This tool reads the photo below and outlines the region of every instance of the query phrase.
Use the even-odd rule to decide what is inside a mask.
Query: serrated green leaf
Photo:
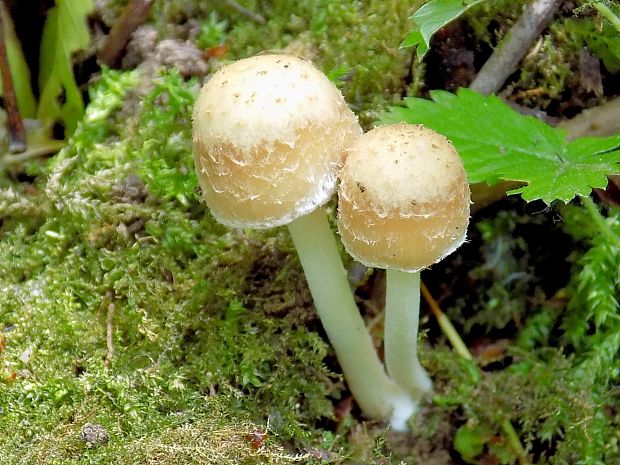
[[[520,181],[528,184],[508,193],[513,194],[520,193],[526,201],[541,199],[548,204],[555,200],[569,201],[576,196],[588,195],[593,188],[605,187],[607,175],[620,173],[620,135],[604,138],[582,138],[568,143],[564,130],[552,127],[533,117],[521,115],[495,96],[483,96],[469,89],[460,89],[456,95],[443,91],[431,91],[432,100],[417,98],[405,98],[406,107],[393,107],[379,119],[384,124],[403,122],[425,125],[447,136],[454,144],[463,160],[471,183],[483,182],[494,184],[501,180]]]
[[[37,118],[45,125],[49,126],[60,120],[64,125],[67,133],[71,134],[75,129],[84,111],[84,106],[81,94],[74,77],[72,66],[72,54],[88,46],[90,38],[86,17],[93,7],[92,0],[56,0],[56,6],[48,11],[43,33],[41,45],[39,84],[41,93]]]
[[[429,48],[431,38],[438,30],[458,17],[471,7],[486,0],[432,0],[418,9],[411,17],[415,24],[414,28],[401,44],[401,48],[416,46],[417,56],[420,61],[427,52]]]

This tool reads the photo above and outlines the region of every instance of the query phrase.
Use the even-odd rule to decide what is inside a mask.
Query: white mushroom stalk
[[[405,422],[416,406],[403,389],[388,377],[379,359],[351,293],[335,240],[322,207],[334,194],[338,172],[342,165],[347,148],[361,135],[361,128],[338,89],[309,62],[288,55],[261,55],[235,62],[219,70],[203,87],[194,108],[193,127],[195,165],[204,198],[216,220],[230,227],[261,228],[288,225],[309,285],[317,311],[342,368],[350,389],[364,414],[375,419],[390,419],[395,429],[406,429]]]
[[[345,248],[355,259],[368,266],[387,269],[387,282],[385,320],[385,360],[388,374],[417,400],[432,389],[431,379],[418,361],[417,345],[420,293],[420,271],[450,254],[464,242],[469,219],[470,203],[470,192],[462,162],[453,146],[444,136],[418,125],[398,124],[379,127],[363,135],[353,144],[341,173],[338,225]]]
[[[418,343],[417,339],[419,322],[420,296],[420,272],[410,273],[392,269],[387,269],[387,274],[385,318],[384,327],[384,345],[385,363],[390,376],[417,398],[432,390],[432,382],[426,371],[419,362],[417,347]]]
[[[378,357],[370,336],[352,296],[345,269],[341,261],[336,242],[323,209],[319,209],[314,212],[298,219],[288,225],[321,321],[331,343],[334,348],[346,379],[353,395],[363,412],[371,418],[388,419],[393,429],[399,431],[407,431],[406,421],[415,411],[416,405],[408,394],[386,375],[384,368]]]

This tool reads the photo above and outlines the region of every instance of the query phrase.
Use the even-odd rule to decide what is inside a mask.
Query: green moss
[[[573,106],[593,106],[604,103],[604,97],[599,89],[590,89],[591,84],[582,77],[584,71],[580,63],[580,57],[585,50],[602,60],[602,71],[604,66],[610,73],[618,73],[617,42],[615,32],[609,24],[595,26],[596,21],[589,17],[578,17],[568,12],[557,14],[533,45],[520,63],[518,73],[501,91],[502,95],[520,104],[545,110],[554,116],[564,113],[568,95],[576,101]],[[468,11],[463,17],[473,31],[473,43],[477,44],[479,53],[496,47],[505,36],[521,14],[523,7],[527,2],[515,1],[503,1],[484,2]]]
[[[388,105],[398,99],[406,89],[411,58],[410,51],[399,49],[399,44],[410,28],[409,16],[416,1],[385,1],[375,0],[364,2],[318,0],[261,2],[255,1],[243,2],[243,6],[266,20],[264,24],[257,23],[224,3],[214,5],[190,1],[156,2],[153,16],[162,35],[176,34],[167,24],[177,24],[187,17],[205,24],[215,11],[221,20],[226,20],[229,27],[224,41],[229,49],[226,60],[250,56],[262,51],[284,49],[311,59],[326,73],[340,76],[339,83],[347,100],[367,128],[376,119],[376,115]]]
[[[491,2],[485,1],[473,7],[462,16],[472,29],[475,37],[475,43],[484,44],[488,46],[495,47],[504,37],[510,28],[519,17],[524,7],[528,2],[525,0],[499,0]]]
[[[191,416],[184,412],[175,412],[164,419],[159,409],[168,407],[160,392],[149,392],[154,397],[134,400],[143,401],[137,405],[145,416],[140,418],[131,410],[120,412],[106,404],[98,402],[97,396],[90,396],[80,402],[70,416],[38,437],[21,450],[19,456],[6,455],[6,448],[0,454],[0,458],[4,464],[105,464],[113,463],[124,464],[150,463],[167,464],[185,463],[202,464],[291,464],[312,458],[308,453],[293,453],[278,445],[278,438],[261,426],[254,423],[246,416],[231,410],[230,400],[223,397],[196,399],[186,399],[185,407],[194,401],[194,410]],[[105,429],[108,440],[100,444],[89,445],[80,438],[82,427],[87,423],[99,425]],[[128,433],[128,420],[132,415],[141,423]],[[97,387],[111,387],[99,382]],[[260,444],[255,442],[256,434],[260,439]],[[140,390],[146,393],[143,385]]]
[[[196,195],[190,140],[189,114],[197,88],[194,82],[185,83],[175,74],[161,76],[137,115],[123,118],[125,100],[140,84],[139,74],[108,72],[103,74],[83,122],[66,148],[48,164],[27,195],[19,198],[20,209],[10,201],[1,202],[0,257],[0,316],[3,344],[0,395],[0,432],[0,449],[4,455],[2,463],[12,463],[27,453],[26,463],[108,463],[111,456],[131,462],[155,453],[171,462],[181,451],[165,446],[186,432],[189,449],[201,432],[234,432],[248,430],[248,419],[269,427],[276,438],[293,439],[300,445],[310,436],[313,423],[333,415],[329,396],[338,397],[337,378],[323,365],[329,348],[318,334],[307,329],[296,309],[305,285],[295,257],[283,252],[292,250],[288,238],[281,230],[246,235],[228,231],[214,222]],[[111,434],[108,445],[90,451],[75,435],[86,420],[103,424]],[[238,433],[229,445],[206,444],[199,447],[229,447],[231,463],[263,463],[255,451],[237,451]],[[279,265],[267,271],[262,284],[256,280],[255,266],[271,261]],[[264,463],[288,463],[287,455],[275,446]],[[212,401],[221,402],[225,420],[209,421]],[[245,290],[261,286],[255,297],[247,298]],[[9,188],[1,192],[8,201],[14,197]],[[275,272],[289,269],[288,278]]]
[[[414,422],[413,443],[400,448],[380,424],[360,423],[346,411],[342,378],[333,372],[335,359],[321,332],[297,258],[285,230],[254,232],[231,231],[215,223],[197,194],[191,149],[190,114],[199,84],[171,72],[146,83],[140,74],[105,71],[93,91],[85,119],[66,148],[46,165],[33,161],[0,175],[0,464],[162,463],[270,463],[359,461],[381,463],[401,459],[413,464],[440,448],[446,461],[456,432],[477,427],[493,435],[480,450],[512,462],[500,424],[511,420],[537,463],[618,462],[618,401],[607,388],[618,377],[617,282],[618,256],[574,210],[567,229],[575,256],[573,279],[549,291],[539,280],[546,275],[544,247],[524,240],[551,227],[547,219],[504,212],[478,224],[481,250],[475,250],[477,266],[465,272],[475,283],[470,301],[445,309],[469,337],[518,333],[505,356],[482,371],[469,362],[459,359],[428,332],[433,349],[421,348],[421,359],[435,380],[436,395]],[[223,3],[180,1],[155,3],[153,17],[163,35],[185,36],[184,19],[206,21],[218,14],[218,37],[229,46],[227,61],[268,49],[287,48],[314,59],[339,85],[365,125],[407,88],[410,57],[397,46],[410,27],[408,19],[413,2],[246,1],[243,5],[267,19],[261,25]],[[469,18],[479,39],[485,33],[492,44],[488,23],[509,2],[487,2],[487,17]],[[108,432],[109,441],[91,448],[79,435],[86,422],[100,425]],[[552,76],[527,75],[523,82],[551,82]],[[508,26],[517,8],[512,6],[499,16]],[[414,69],[412,90],[421,85],[421,67]],[[564,46],[547,37],[549,53]],[[254,429],[270,436],[255,440]],[[555,267],[566,257],[552,256]],[[556,81],[558,93],[567,81]]]
[[[471,305],[480,313],[462,321],[466,332],[481,338],[491,334],[497,339],[497,330],[509,322],[516,327],[507,333],[509,338],[516,336],[514,345],[507,341],[507,350],[491,360],[483,354],[478,362],[486,371],[481,371],[468,361],[455,359],[452,353],[439,346],[422,353],[422,359],[435,381],[436,394],[433,400],[444,416],[453,411],[464,423],[455,420],[459,428],[457,449],[467,454],[475,450],[476,461],[485,454],[497,455],[496,445],[507,444],[501,422],[511,421],[536,463],[566,464],[579,463],[613,463],[620,457],[616,439],[618,402],[613,387],[620,371],[617,356],[620,346],[617,311],[619,257],[617,251],[600,232],[582,208],[572,205],[560,209],[565,224],[544,225],[546,239],[530,236],[528,232],[539,231],[545,220],[544,214],[530,217],[504,211],[477,224],[483,243],[484,264],[470,271],[470,278],[485,279],[489,272],[494,276],[489,287],[482,281],[475,284],[482,306],[471,302],[459,310],[464,313]],[[552,272],[558,274],[558,259],[547,256],[551,242],[559,251],[565,250],[572,263],[571,277],[557,288],[551,288],[539,278],[551,275],[539,267],[549,262],[556,264]],[[618,211],[611,210],[606,220],[611,230],[619,232]],[[517,272],[527,286],[506,285],[514,281],[506,278]],[[470,449],[463,441],[473,441],[474,449]],[[494,297],[496,305],[490,305],[489,297]],[[543,289],[552,290],[546,299]],[[515,463],[514,457],[501,463]]]
[[[550,34],[543,35],[525,57],[518,79],[509,84],[503,92],[507,95],[514,95],[514,100],[525,105],[546,109],[559,100],[562,94],[570,89],[576,90],[579,86],[574,77],[579,74],[579,66],[578,51],[560,39],[561,30],[557,25],[553,25]]]

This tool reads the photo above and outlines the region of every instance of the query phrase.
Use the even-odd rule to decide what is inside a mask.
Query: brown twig
[[[99,63],[110,67],[114,66],[117,62],[134,31],[146,21],[154,0],[131,0],[124,9],[123,12],[112,28],[108,36],[104,45],[97,55]]]
[[[530,5],[526,6],[523,13],[483,66],[470,86],[470,88],[484,95],[495,93],[502,87],[508,77],[515,71],[520,60],[524,57],[534,40],[546,26],[561,3],[561,0],[534,0]]]
[[[439,306],[424,283],[421,283],[421,292],[436,319],[444,334],[449,340],[455,351],[462,357],[469,360],[473,359],[472,355],[454,327],[451,322]]]
[[[263,16],[248,9],[244,7],[235,1],[231,0],[225,0],[225,3],[229,6],[234,9],[238,12],[248,17],[254,21],[260,24],[265,24],[266,20]]]
[[[2,82],[3,86],[5,107],[8,118],[8,140],[10,153],[19,153],[24,152],[27,148],[26,131],[19,109],[9,62],[6,45],[5,26],[5,19],[4,15],[7,10],[5,6],[4,1],[0,0],[0,71],[2,75]]]
[[[602,105],[588,109],[583,111],[573,118],[562,122],[558,126],[568,131],[567,137],[570,140],[580,137],[589,137],[598,136],[600,137],[609,136],[620,132],[620,96]]]
[[[107,351],[106,356],[104,362],[104,368],[106,371],[110,368],[114,355],[113,332],[113,321],[115,310],[115,304],[113,300],[113,295],[112,291],[108,291],[104,299],[104,306],[107,307],[106,328],[106,339]]]

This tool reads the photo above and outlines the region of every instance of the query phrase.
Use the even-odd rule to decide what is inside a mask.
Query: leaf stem
[[[155,0],[131,0],[124,9],[120,17],[113,26],[105,42],[103,47],[98,53],[97,58],[100,63],[109,67],[113,67],[119,59],[131,37],[132,33],[136,31],[147,19]]]
[[[442,330],[459,356],[468,360],[473,360],[473,356],[456,330],[428,289],[423,282],[421,285],[421,291],[430,308]],[[510,446],[517,456],[520,465],[530,465],[530,462],[517,434],[510,420],[506,418],[500,425]]]
[[[583,205],[586,209],[590,215],[600,231],[603,234],[614,243],[617,248],[620,249],[620,238],[611,228],[605,219],[592,199],[588,196],[582,196],[581,199]]]
[[[615,28],[620,33],[620,19],[606,4],[601,1],[593,3],[593,5],[599,13],[602,16],[608,20]]]

